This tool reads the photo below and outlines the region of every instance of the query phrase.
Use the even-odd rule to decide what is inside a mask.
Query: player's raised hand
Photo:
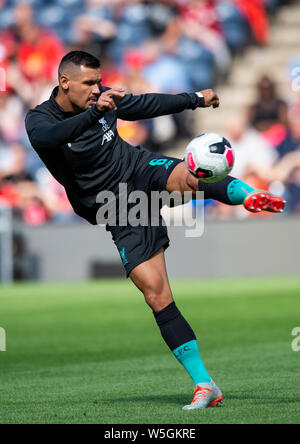
[[[217,94],[212,89],[208,89],[208,90],[201,91],[205,101],[205,107],[209,107],[218,108],[220,105],[220,100]]]
[[[97,107],[99,111],[104,112],[112,110],[116,111],[117,109],[117,104],[125,95],[125,90],[122,88],[114,88],[109,90],[102,93],[99,98],[97,103]]]

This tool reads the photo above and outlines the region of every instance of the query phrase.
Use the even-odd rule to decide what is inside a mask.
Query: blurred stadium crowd
[[[102,59],[103,85],[125,87],[127,91],[136,94],[151,92],[173,93],[210,88],[225,80],[230,72],[232,61],[249,45],[267,45],[269,40],[269,18],[284,1],[277,0],[82,0],[0,0],[0,65],[5,91],[0,92],[0,198],[12,206],[16,218],[30,225],[40,225],[50,221],[67,222],[76,219],[61,186],[52,178],[30,146],[24,128],[24,116],[27,110],[48,99],[57,81],[57,67],[62,57],[67,51],[77,49],[88,51]],[[250,108],[246,119],[237,118],[228,124],[228,135],[239,154],[236,174],[250,180],[254,168],[262,173],[254,177],[259,188],[266,188],[271,183],[278,188],[279,182],[286,185],[281,191],[288,193],[291,211],[300,211],[300,167],[294,166],[300,145],[300,110],[295,106],[291,108],[276,95],[275,85],[266,77],[258,83],[259,101]],[[171,147],[175,140],[191,138],[195,134],[188,111],[179,120],[176,116],[141,122],[119,122],[120,135],[134,145],[144,144],[154,151],[163,151]]]

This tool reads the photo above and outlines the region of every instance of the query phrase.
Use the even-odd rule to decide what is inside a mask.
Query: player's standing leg
[[[164,250],[162,249],[157,253],[151,259],[139,265],[130,273],[130,277],[134,283],[141,291],[144,295],[146,302],[151,308],[164,340],[176,358],[185,368],[193,380],[196,387],[194,400],[191,405],[185,407],[185,409],[207,408],[218,405],[223,399],[223,395],[213,381],[203,363],[199,351],[196,337],[194,332],[177,307],[174,301],[167,274],[165,261]]]

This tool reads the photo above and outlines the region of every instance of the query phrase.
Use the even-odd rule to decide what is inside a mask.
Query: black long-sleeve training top
[[[182,93],[177,95],[149,94],[135,96],[128,94],[117,103],[118,110],[101,113],[96,106],[76,115],[65,111],[59,106],[55,99],[58,92],[58,86],[53,91],[50,99],[28,112],[25,121],[26,128],[31,144],[56,180],[65,187],[70,202],[75,212],[93,224],[96,224],[96,215],[98,208],[96,202],[96,196],[100,191],[107,190],[117,193],[119,182],[126,183],[134,174],[135,166],[141,152],[139,147],[133,147],[120,138],[117,131],[117,118],[129,121],[133,121],[152,118],[181,112],[186,109],[195,109],[204,105],[204,99],[195,94]],[[110,89],[102,87],[102,92]]]

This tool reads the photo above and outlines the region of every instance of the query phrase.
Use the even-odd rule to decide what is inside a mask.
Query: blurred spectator
[[[30,82],[39,79],[50,81],[57,78],[57,67],[65,53],[65,50],[63,46],[56,36],[33,23],[27,23],[29,24],[24,24],[20,30],[20,43],[18,47],[17,56],[18,63],[22,73]]]
[[[22,73],[27,79],[31,81],[40,77],[51,79],[56,75],[57,64],[60,60],[64,53],[64,48],[57,37],[48,29],[42,27],[35,22],[33,5],[28,2],[20,2],[15,4],[13,12],[14,16],[14,22],[12,27],[4,32],[1,38],[2,44],[4,47],[5,56],[2,61],[6,66],[10,60],[16,60]]]
[[[217,7],[217,2],[214,0],[192,0],[190,1],[178,0],[176,4],[179,10],[179,15],[170,22],[164,37],[166,48],[179,58],[181,62],[186,68],[193,89],[201,89],[213,86],[218,75],[222,76],[226,74],[230,67],[231,57],[223,31]]]
[[[159,41],[152,40],[144,45],[141,50],[141,55],[144,53],[141,73],[143,78],[158,91],[165,93],[174,94],[184,91],[191,91],[191,85],[185,67],[175,56],[164,53],[161,49]]]
[[[230,0],[226,1],[224,0],[217,3],[218,12],[222,26],[223,32],[225,36],[228,46],[232,52],[239,52],[244,49],[247,44],[250,40],[249,24],[246,17],[234,1]]]
[[[24,112],[24,108],[21,100],[15,95],[8,94],[3,92],[4,93],[0,93],[0,131],[4,140],[8,142],[15,142],[20,140],[22,133],[23,128]]]
[[[257,84],[258,96],[258,101],[249,108],[249,123],[256,129],[261,132],[272,146],[278,146],[285,136],[286,135],[287,113],[287,105],[277,94],[275,83],[267,76],[263,76]]]
[[[270,173],[270,181],[274,180],[273,181],[275,187],[282,186],[283,188],[283,194],[287,201],[288,202],[287,209],[290,212],[300,212],[300,151],[296,151],[285,155],[278,163],[275,167]]]
[[[229,139],[234,149],[236,158],[235,161],[235,165],[232,174],[237,177],[243,178],[253,172],[258,176],[262,178],[266,178],[266,172],[270,170],[274,164],[277,158],[277,155],[275,149],[269,146],[265,140],[258,131],[253,128],[247,128],[246,116],[236,116],[227,123],[226,128]]]
[[[300,213],[300,197],[299,199],[300,193],[300,163],[298,166],[294,166],[290,173],[290,175],[287,181],[286,185],[286,189],[285,196],[287,200],[288,204],[287,209],[289,213]]]
[[[0,170],[2,177],[8,182],[17,183],[23,180],[32,180],[26,170],[26,154],[23,146],[19,144],[15,143],[15,144],[6,145],[2,146],[0,153]]]
[[[44,224],[50,220],[51,218],[50,212],[47,207],[44,200],[40,190],[37,185],[33,182],[27,181],[18,183],[19,203],[19,209],[22,213],[22,217],[23,221],[29,225],[35,226]]]
[[[65,192],[63,186],[56,181],[46,168],[42,167],[38,172],[37,177],[38,184],[40,189],[42,193],[42,198],[53,221],[61,223],[64,222],[69,222],[73,220],[77,220],[78,218],[74,213],[73,209],[70,204]]]
[[[280,158],[284,157],[285,155],[297,150],[300,150],[300,107],[294,106],[289,112],[288,117],[288,132],[285,138],[278,147],[277,150]]]
[[[249,23],[252,30],[254,36],[257,42],[263,45],[267,44],[269,41],[269,30],[268,19],[264,5],[264,0],[232,0],[237,6],[247,19]]]
[[[72,37],[74,41],[88,52],[92,49],[97,51],[99,57],[101,53],[99,42],[103,43],[116,37],[117,31],[117,25],[112,21],[104,2],[92,0],[86,0],[85,4],[86,8],[84,13],[74,18],[72,25]],[[113,7],[113,2],[111,2],[111,7]],[[95,40],[99,44],[95,45]],[[98,45],[98,50],[96,48]]]

